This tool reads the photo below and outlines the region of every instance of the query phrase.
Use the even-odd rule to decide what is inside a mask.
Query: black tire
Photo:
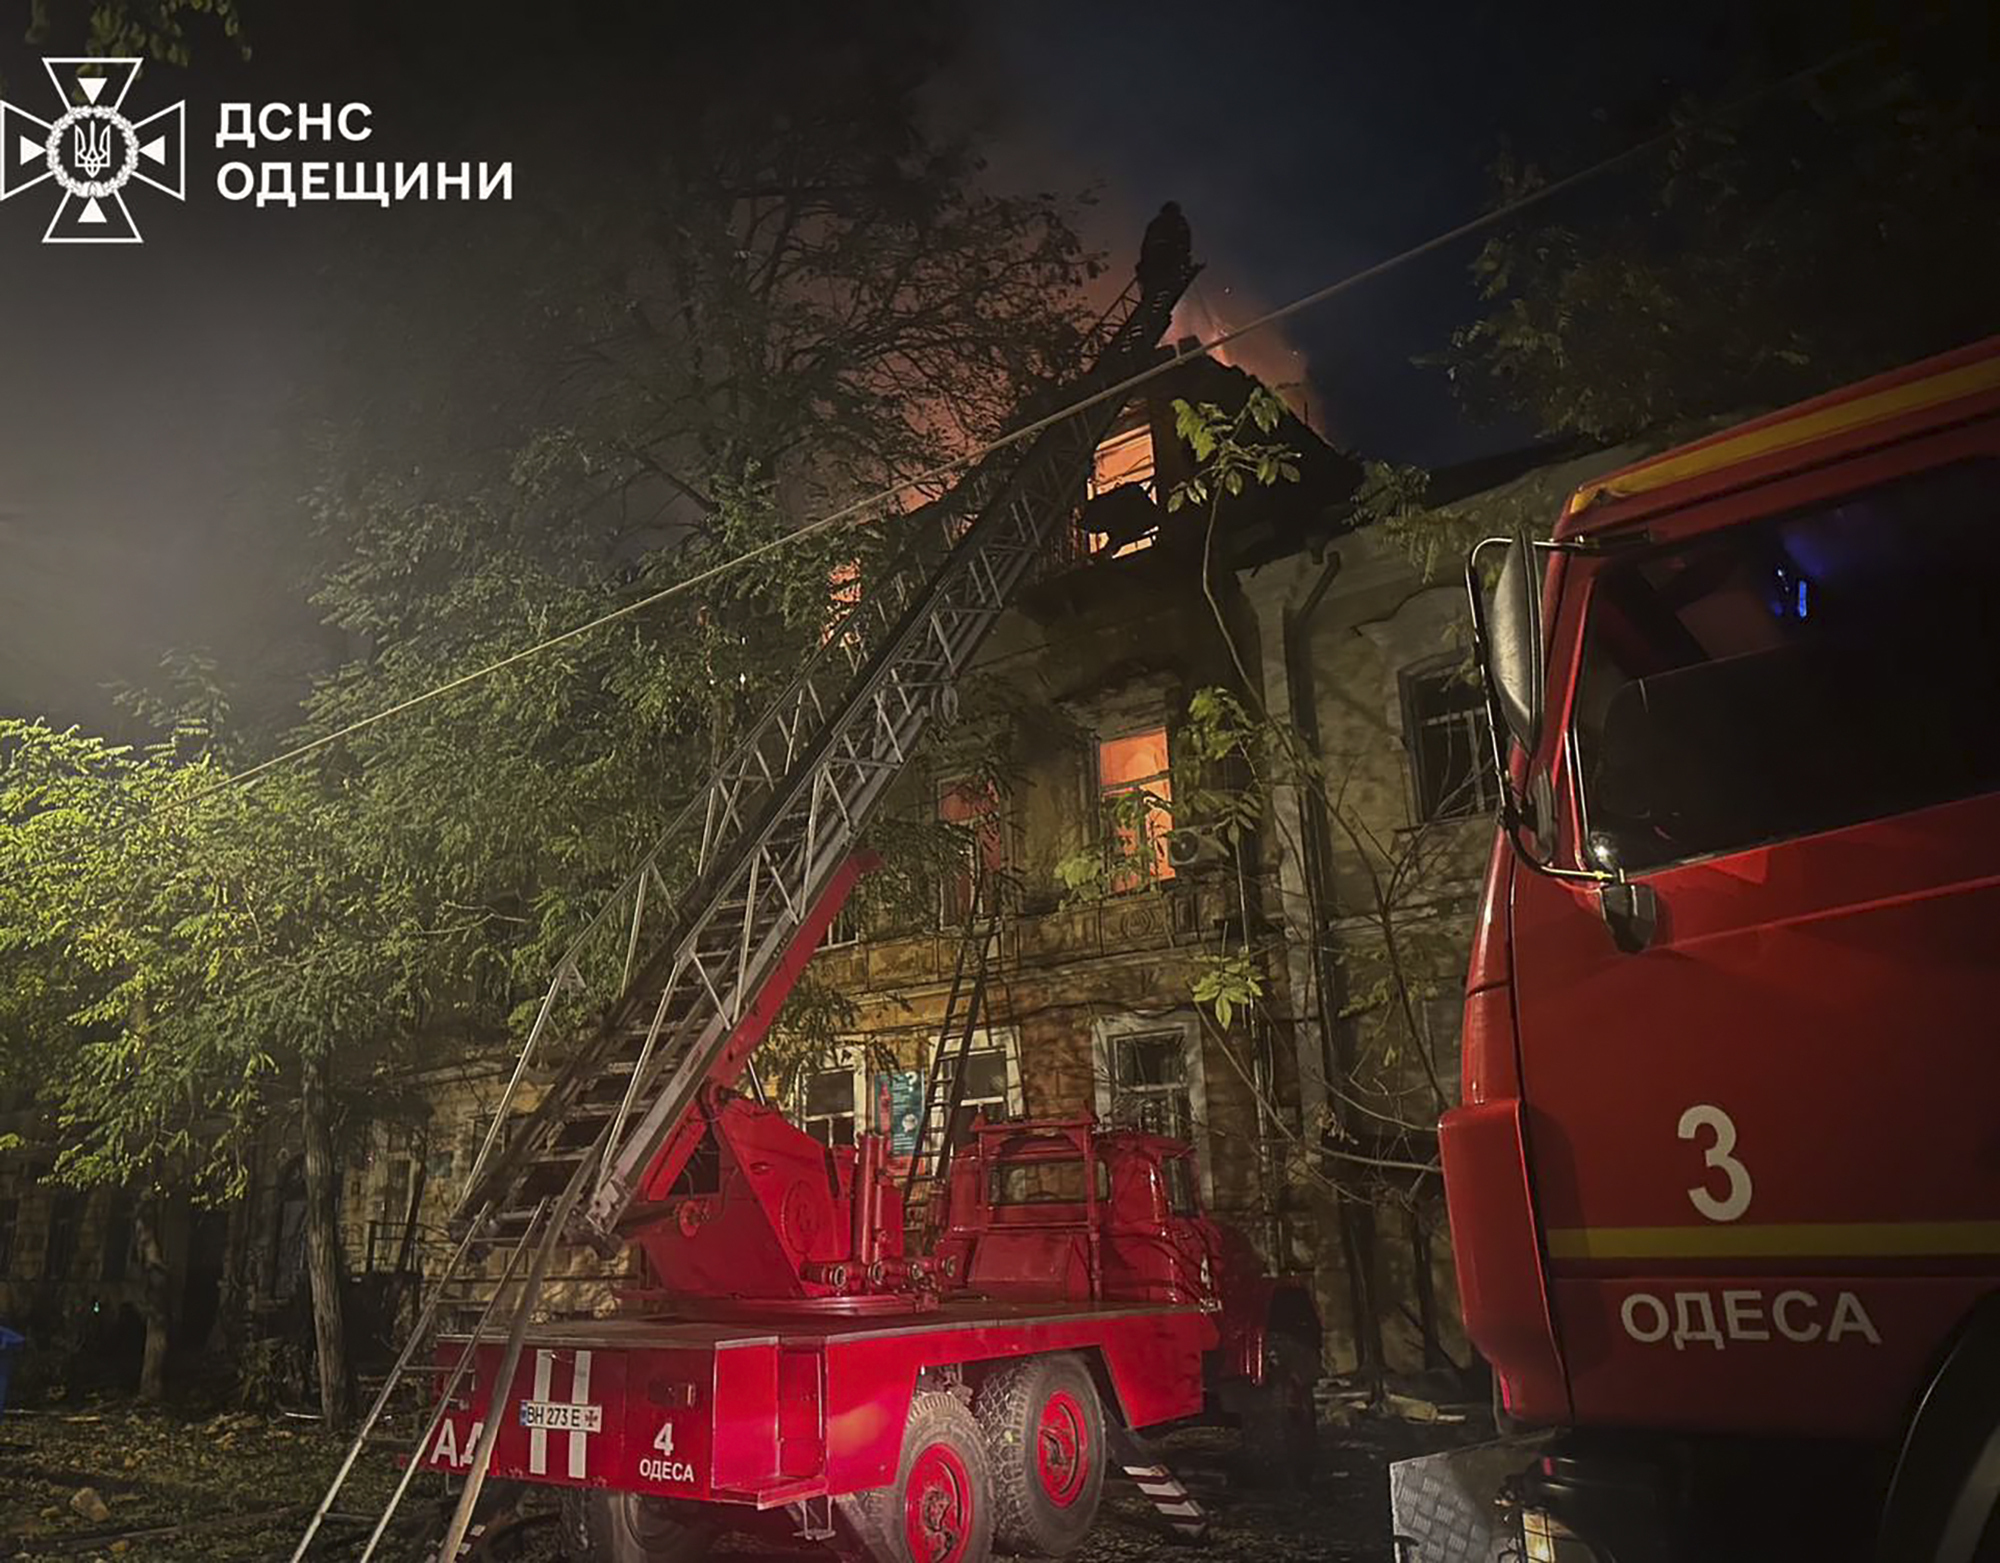
[[[1001,1369],[986,1380],[975,1397],[974,1412],[991,1462],[995,1540],[1003,1551],[1066,1558],[1082,1544],[1096,1520],[1105,1480],[1105,1417],[1095,1385],[1084,1363],[1072,1354],[1029,1358]]]
[[[954,1394],[920,1389],[912,1398],[896,1477],[888,1486],[837,1500],[841,1512],[876,1563],[987,1563],[992,1550],[993,1518],[991,1472],[985,1446],[972,1413]]]
[[[1319,1351],[1310,1341],[1290,1333],[1274,1333],[1266,1339],[1264,1384],[1248,1388],[1241,1417],[1243,1478],[1251,1484],[1309,1486],[1316,1468],[1318,1453],[1317,1410],[1312,1393],[1321,1369]]]
[[[686,1518],[684,1505],[642,1494],[593,1490],[565,1489],[562,1498],[559,1532],[561,1553],[568,1563],[696,1563],[708,1555],[719,1528]]]

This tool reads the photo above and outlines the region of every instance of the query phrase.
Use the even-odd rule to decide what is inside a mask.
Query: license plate
[[[519,1409],[521,1426],[530,1429],[573,1431],[596,1433],[602,1430],[602,1407],[595,1404],[574,1404],[524,1400]]]

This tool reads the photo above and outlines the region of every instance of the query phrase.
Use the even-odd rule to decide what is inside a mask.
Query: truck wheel
[[[635,1493],[566,1489],[561,1497],[560,1548],[567,1563],[696,1563],[707,1556],[718,1532],[715,1527],[683,1518],[684,1509],[670,1501]]]
[[[1305,1486],[1311,1481],[1317,1462],[1317,1416],[1313,1393],[1320,1369],[1319,1352],[1310,1342],[1292,1333],[1272,1334],[1266,1341],[1264,1383],[1248,1391],[1241,1416],[1243,1473],[1247,1483]]]
[[[873,1557],[881,1563],[985,1563],[991,1553],[993,1518],[990,1466],[976,1420],[960,1400],[947,1392],[920,1390],[912,1398],[897,1475],[888,1486],[837,1501],[841,1510]]]
[[[1061,1558],[1078,1549],[1095,1521],[1104,1483],[1105,1420],[1094,1382],[1081,1360],[1070,1354],[1026,1359],[999,1370],[982,1385],[975,1399],[975,1413],[992,1465],[996,1541],[1004,1550]]]

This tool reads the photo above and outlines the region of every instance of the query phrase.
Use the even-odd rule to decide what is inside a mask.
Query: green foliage
[[[1915,64],[1885,79],[1876,55],[1812,86],[1718,124],[1697,104],[1682,105],[1668,152],[1649,161],[1638,193],[1586,220],[1529,219],[1486,241],[1472,267],[1483,309],[1439,358],[1472,408],[1528,414],[1541,430],[1613,441],[1686,421],[1776,405],[1988,332],[1996,322],[1989,280],[2000,263],[2000,237],[1991,224],[1966,223],[1968,192],[1991,189],[2000,164],[1991,100],[1948,61]],[[1535,166],[1508,156],[1495,165],[1496,199],[1503,203],[1539,188],[1547,177]]]
[[[1205,953],[1197,961],[1197,972],[1189,991],[1195,1004],[1209,1009],[1219,1026],[1227,1028],[1237,1011],[1247,1009],[1265,994],[1265,980],[1258,958],[1248,949]]]
[[[351,649],[274,729],[244,722],[259,670],[180,654],[126,708],[170,737],[139,752],[21,722],[0,723],[0,1075],[46,1109],[67,1180],[177,1186],[215,1200],[239,1191],[250,1137],[296,1102],[301,1061],[325,1059],[352,1134],[392,1107],[391,1081],[475,1047],[504,1047],[565,947],[730,744],[831,632],[835,571],[852,571],[863,592],[935,511],[890,514],[792,542],[744,570],[717,566],[997,428],[1026,389],[1067,365],[1079,317],[1074,286],[1095,267],[1050,201],[984,193],[965,149],[928,140],[915,109],[931,46],[888,7],[862,25],[795,6],[797,16],[860,53],[854,71],[809,68],[770,92],[784,61],[717,43],[743,22],[696,29],[663,63],[684,105],[636,164],[622,146],[579,161],[567,186],[493,211],[479,247],[447,235],[397,259],[391,293],[353,289],[297,460],[311,541],[301,563],[312,605]],[[241,790],[217,790],[228,771],[416,696],[543,637],[668,586],[683,589],[654,608],[399,716]],[[868,916],[935,917],[939,873],[965,861],[967,830],[892,826],[879,833],[887,864],[862,893]],[[773,1066],[796,1074],[852,1025],[846,999],[808,980],[778,1024]],[[170,58],[183,21],[209,10],[235,25],[227,0],[106,7],[103,34]],[[977,708],[943,737],[961,774],[1004,774],[990,737],[1002,713]],[[499,330],[491,299],[519,300]]]
[[[198,736],[185,731],[143,752],[9,718],[0,724],[0,1079],[38,1099],[61,1136],[55,1176],[72,1183],[179,1188],[201,1199],[226,1199],[240,1191],[245,1150],[266,1098],[304,1050],[326,1052],[396,1035],[409,1015],[407,940],[397,936],[398,890],[363,873],[350,819],[328,806],[308,781],[290,776],[255,792],[215,791],[222,773],[209,755],[185,753]]]
[[[1177,436],[1189,446],[1199,467],[1195,474],[1174,488],[1166,501],[1170,513],[1189,505],[1208,505],[1224,496],[1240,496],[1250,482],[1262,486],[1299,480],[1298,452],[1269,439],[1288,412],[1280,397],[1259,384],[1233,414],[1212,403],[1193,404],[1177,397],[1173,403]]]
[[[1054,871],[1068,905],[1140,889],[1156,882],[1159,866],[1156,841],[1160,833],[1174,824],[1176,816],[1172,801],[1145,788],[1129,788],[1099,800],[1096,837],[1058,860]]]
[[[219,37],[231,41],[242,59],[249,60],[252,51],[244,33],[238,0],[90,0],[86,52],[98,57],[137,56],[180,68],[191,64],[194,46],[189,33],[189,20],[202,17]],[[47,46],[55,32],[58,10],[53,0],[31,0],[28,42]]]

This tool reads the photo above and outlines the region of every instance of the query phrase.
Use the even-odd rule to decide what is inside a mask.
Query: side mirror
[[[1533,544],[1522,532],[1510,539],[1489,539],[1474,550],[1468,568],[1476,647],[1489,692],[1504,729],[1523,749],[1532,752],[1540,739],[1544,712],[1544,676],[1540,594],[1541,576]],[[1498,574],[1489,593],[1476,576],[1478,554],[1491,544],[1502,544],[1504,551]]]

